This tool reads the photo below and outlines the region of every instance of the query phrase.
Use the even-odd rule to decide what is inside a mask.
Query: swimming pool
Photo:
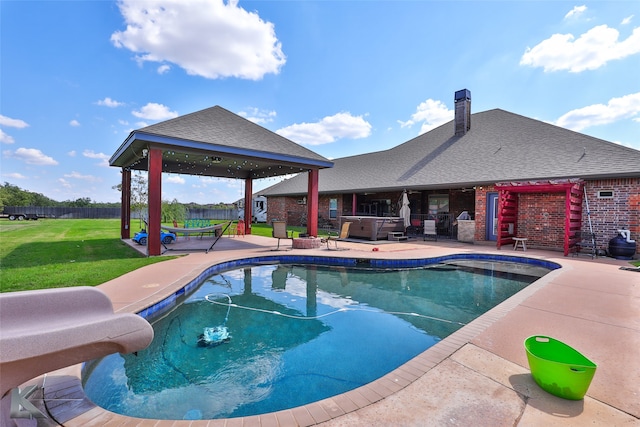
[[[84,384],[86,393],[94,402],[111,411],[137,417],[161,419],[206,419],[245,416],[298,406],[349,390],[371,381],[394,369],[557,266],[548,263],[511,257],[449,256],[441,259],[396,261],[349,259],[310,259],[306,257],[268,257],[234,262],[230,265],[216,266],[204,273],[187,288],[145,312],[154,318],[155,339],[149,348],[135,355],[114,355],[85,366]],[[227,326],[231,337],[229,342],[209,347],[198,347],[198,338],[206,327]]]

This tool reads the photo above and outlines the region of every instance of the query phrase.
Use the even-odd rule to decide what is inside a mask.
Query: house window
[[[428,202],[428,214],[434,216],[440,213],[449,213],[449,195],[429,195]]]
[[[613,190],[600,190],[599,192],[598,190],[598,195],[597,197],[601,199],[612,199],[613,197]]]
[[[338,206],[337,199],[330,199],[329,204],[329,217],[332,219],[336,219],[337,217],[337,212]]]

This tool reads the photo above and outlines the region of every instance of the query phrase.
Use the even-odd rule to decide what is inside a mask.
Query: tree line
[[[6,182],[0,185],[0,209],[4,209],[5,206],[19,206],[58,207],[80,207],[103,208],[119,208],[122,204],[118,202],[99,202],[93,201],[88,197],[79,198],[75,200],[56,201],[42,194],[25,190],[10,183]],[[232,208],[233,204],[221,203],[202,205],[195,203],[190,203],[182,204],[175,199],[172,201],[162,201],[162,205],[163,216],[166,214],[167,219],[172,219],[180,220],[187,208],[219,209],[224,208]],[[147,187],[147,182],[145,177],[138,175],[134,175],[132,182],[131,202],[132,210],[137,211],[146,211],[147,199],[146,189]],[[113,187],[120,190],[119,185]]]
[[[54,207],[120,207],[120,203],[93,202],[89,197],[79,198],[75,200],[56,201],[42,194],[22,189],[15,185],[6,182],[0,186],[0,206],[31,206]]]

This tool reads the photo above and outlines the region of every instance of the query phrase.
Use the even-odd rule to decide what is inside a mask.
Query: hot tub
[[[368,239],[373,241],[382,239],[387,240],[389,232],[404,232],[404,219],[399,217],[384,217],[362,216],[341,216],[341,225],[345,222],[352,222],[349,231],[349,237]]]

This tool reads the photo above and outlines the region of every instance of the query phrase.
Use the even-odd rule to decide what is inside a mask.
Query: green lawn
[[[94,286],[146,265],[168,260],[174,257],[145,257],[119,240],[120,220],[58,219],[43,219],[36,221],[12,221],[0,219],[0,292],[76,286]]]
[[[41,219],[37,221],[12,221],[0,218],[0,292],[78,286],[95,286],[141,267],[174,258],[170,256],[154,257],[147,257],[120,241],[120,220],[60,219]],[[270,224],[252,224],[252,235],[271,236],[272,228]],[[286,227],[296,235],[307,230],[303,227]],[[132,236],[137,224],[133,223]]]
[[[271,237],[272,235],[272,225],[267,223],[253,223],[251,226],[252,235],[256,235],[260,236]],[[306,227],[294,226],[287,226],[287,231],[293,232],[294,237],[298,237],[300,233],[306,233]],[[323,230],[318,230],[318,235],[326,235],[326,232],[323,232]]]

